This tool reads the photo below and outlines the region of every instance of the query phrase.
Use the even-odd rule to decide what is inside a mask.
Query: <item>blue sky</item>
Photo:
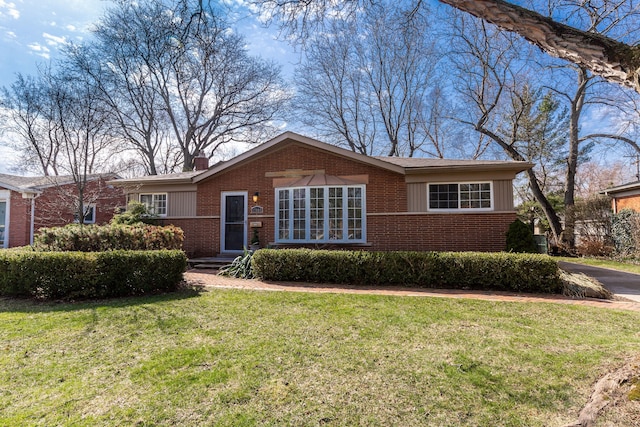
[[[113,2],[107,0],[0,0],[0,86],[9,87],[18,74],[36,74],[38,64],[46,64],[57,59],[60,47],[67,43],[81,43],[91,37],[91,27]],[[244,5],[243,0],[229,0],[231,18],[236,22],[235,28],[247,39],[247,47],[250,53],[274,60],[281,64],[285,77],[291,76],[297,57],[292,48],[285,42],[276,40],[276,30],[263,27]],[[0,146],[0,173],[10,173],[9,169],[14,161],[14,155],[5,147]]]

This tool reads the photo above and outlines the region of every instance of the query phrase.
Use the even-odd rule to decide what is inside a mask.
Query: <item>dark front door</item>
[[[247,217],[247,212],[246,193],[231,192],[227,193],[223,193],[222,202],[222,231],[221,252],[239,252],[243,250],[246,245],[247,239],[246,221]]]

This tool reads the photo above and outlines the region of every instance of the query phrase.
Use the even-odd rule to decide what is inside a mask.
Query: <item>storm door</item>
[[[222,192],[221,215],[221,221],[222,225],[221,236],[221,252],[241,252],[247,243],[247,192]]]

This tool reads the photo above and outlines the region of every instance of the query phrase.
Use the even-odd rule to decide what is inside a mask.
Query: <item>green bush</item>
[[[527,253],[537,253],[538,249],[532,232],[529,226],[518,219],[510,224],[506,236],[506,249],[508,252]]]
[[[96,252],[112,250],[159,250],[164,249],[177,250],[182,248],[184,233],[180,228],[172,225],[166,226],[154,226],[145,224],[127,225],[87,225],[71,224],[63,227],[41,228],[34,239],[34,247],[41,251],[67,251]]]
[[[159,291],[170,291],[175,289],[181,281],[186,267],[186,255],[180,250],[86,252],[43,252],[23,250],[0,251],[0,295],[25,296],[47,299],[98,298],[137,295]]]
[[[135,201],[131,201],[127,206],[126,211],[115,215],[111,220],[110,223],[114,225],[131,225],[142,224],[157,225],[158,221],[158,217],[150,212],[146,204]]]
[[[557,293],[561,291],[558,263],[546,255],[532,254],[455,252],[385,252],[312,250],[306,249],[286,249],[280,250],[264,249],[254,253],[252,264],[255,276],[265,280],[370,285],[398,285],[434,288],[496,290],[527,292]]]

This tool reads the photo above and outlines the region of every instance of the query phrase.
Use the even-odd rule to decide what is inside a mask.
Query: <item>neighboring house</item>
[[[610,196],[612,200],[612,209],[614,214],[615,214],[624,209],[631,209],[637,212],[640,212],[640,181],[637,181],[606,189],[600,193]]]
[[[113,185],[123,188],[129,200],[138,200],[146,204],[166,222],[181,227],[185,233],[185,249],[192,257],[240,252],[249,245],[253,229],[257,229],[262,247],[364,248],[374,250],[406,250],[499,251],[505,249],[505,234],[510,223],[516,219],[512,181],[516,174],[531,167],[530,163],[518,162],[379,157],[369,157],[293,133],[287,132],[228,161],[206,168],[206,158],[200,158],[195,172],[110,181]]]
[[[33,237],[37,230],[43,227],[61,226],[78,221],[77,215],[78,191],[72,178],[68,176],[28,177],[0,174],[0,247],[6,248],[28,245],[33,242]],[[106,182],[119,177],[113,174],[87,175],[87,182],[83,196],[85,204],[84,214],[84,222],[101,224],[109,221],[113,216],[116,208],[125,207],[125,198],[122,189],[114,187]]]

